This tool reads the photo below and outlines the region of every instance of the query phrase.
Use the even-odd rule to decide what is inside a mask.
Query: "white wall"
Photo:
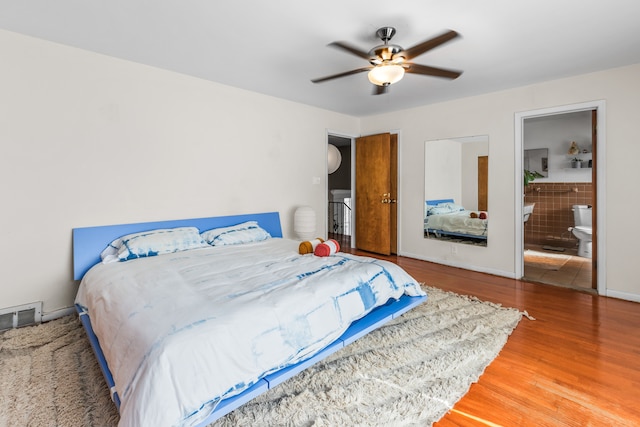
[[[592,169],[571,169],[570,160],[575,157],[585,160],[592,160],[592,150],[591,133],[592,127],[590,110],[578,112],[527,119],[524,122],[523,132],[524,149],[548,148],[548,178],[536,178],[535,182],[592,182]],[[588,150],[587,154],[567,155],[572,141],[576,142],[580,150]]]
[[[0,308],[43,300],[45,313],[71,306],[78,286],[71,278],[71,231],[74,227],[264,211],[280,211],[286,236],[293,236],[291,218],[297,205],[310,205],[316,209],[318,233],[325,234],[326,129],[352,134],[400,130],[400,250],[401,254],[512,276],[515,264],[514,209],[514,113],[590,100],[606,99],[607,285],[618,295],[640,298],[640,287],[634,268],[640,231],[629,225],[628,212],[640,211],[640,198],[634,197],[635,185],[630,181],[640,149],[636,142],[636,124],[640,111],[639,65],[596,73],[393,113],[359,119],[27,37],[0,30],[0,50],[3,60],[0,69],[0,178],[1,222],[4,226],[0,280]],[[460,245],[456,254],[452,254],[448,243],[422,239],[422,221],[424,186],[424,141],[482,134],[490,135],[489,200],[491,222],[488,248]],[[312,185],[313,177],[321,177],[321,185]]]
[[[461,198],[462,156],[462,143],[454,140],[438,140],[426,142],[424,161],[424,179],[425,185],[424,200],[431,200],[452,199],[458,203],[462,203]],[[426,183],[431,183],[438,182],[438,186],[426,186]]]
[[[640,198],[630,196],[636,193],[636,186],[632,179],[636,161],[640,156],[640,146],[637,142],[637,119],[640,115],[640,87],[638,80],[640,64],[616,69],[574,77],[381,115],[368,117],[361,121],[362,134],[373,134],[394,129],[401,130],[399,171],[400,177],[399,205],[400,222],[399,251],[406,255],[513,277],[515,273],[515,186],[514,113],[597,100],[606,100],[606,163],[603,168],[606,172],[606,228],[599,231],[606,235],[606,284],[611,294],[640,300],[640,285],[635,268],[638,256],[637,243],[640,239],[640,229],[629,224],[628,212],[640,212]],[[490,223],[488,248],[459,245],[456,254],[452,254],[451,243],[422,238],[422,213],[424,141],[481,134],[489,134],[489,191]]]
[[[72,281],[71,246],[72,228],[86,226],[269,211],[280,211],[285,235],[292,237],[292,213],[298,205],[310,205],[316,210],[318,235],[325,234],[326,134],[328,128],[356,134],[360,125],[358,119],[237,89],[0,30],[0,94],[0,139],[2,146],[0,161],[1,202],[0,221],[4,226],[0,276],[0,308],[44,300],[45,313],[71,306],[78,286]],[[321,177],[321,184],[312,185],[312,177]]]

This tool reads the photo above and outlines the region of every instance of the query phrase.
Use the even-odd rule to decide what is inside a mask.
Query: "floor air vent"
[[[4,308],[5,309],[0,309],[0,331],[9,329],[41,323],[42,302],[38,302],[20,306]]]

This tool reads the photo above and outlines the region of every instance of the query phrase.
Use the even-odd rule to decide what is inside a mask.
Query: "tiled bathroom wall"
[[[588,205],[593,204],[593,198],[592,183],[579,182],[549,183],[539,183],[534,181],[525,188],[525,203],[535,203],[533,213],[524,225],[524,244],[536,244],[572,248],[579,242],[567,228],[574,226],[572,205],[581,204]]]

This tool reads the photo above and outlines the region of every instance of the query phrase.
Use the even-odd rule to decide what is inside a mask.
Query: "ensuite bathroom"
[[[596,168],[594,152],[597,142],[595,138],[596,114],[590,110],[525,119],[523,128],[524,138],[523,142],[524,196],[523,208],[524,216],[524,275],[527,280],[580,289],[594,292],[596,287],[593,271],[595,246],[592,241],[595,207],[595,179]]]

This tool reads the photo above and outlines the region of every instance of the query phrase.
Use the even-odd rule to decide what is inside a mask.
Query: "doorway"
[[[328,152],[337,150],[337,163],[328,166],[327,191],[327,222],[328,238],[336,240],[344,248],[351,247],[351,240],[354,233],[353,221],[352,152],[352,137],[333,134],[328,134]],[[329,155],[328,160],[336,162],[336,158]]]
[[[604,270],[597,267],[603,265],[604,243],[598,237],[604,235],[604,204],[598,190],[604,186],[604,101],[527,112],[516,114],[516,148],[517,198],[520,202],[516,208],[516,277],[532,281],[605,293]],[[591,221],[592,238],[589,245],[583,233],[582,220],[577,219],[579,214]],[[543,151],[544,175],[540,173],[540,162],[529,163],[529,151],[536,152],[537,159]],[[581,161],[577,168],[574,161]]]

